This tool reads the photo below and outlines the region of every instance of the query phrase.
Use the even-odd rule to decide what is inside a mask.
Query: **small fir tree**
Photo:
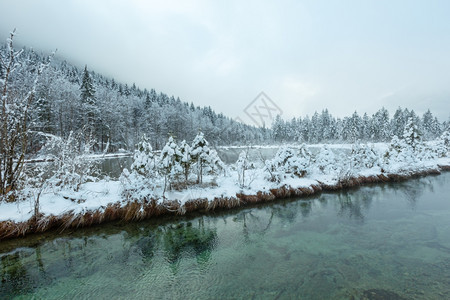
[[[171,187],[171,183],[179,177],[183,173],[183,169],[180,163],[182,159],[182,154],[178,146],[175,142],[172,136],[170,136],[166,144],[161,151],[159,162],[159,170],[160,174],[164,176],[164,186],[163,195],[164,195],[168,185]]]
[[[207,164],[210,152],[209,144],[207,140],[204,138],[204,134],[200,131],[196,137],[195,137],[191,147],[191,157],[195,162],[197,174],[197,183],[203,183],[203,170]]]
[[[407,122],[405,126],[403,134],[403,139],[406,141],[404,142],[414,150],[412,151],[416,151],[419,144],[420,144],[421,140],[421,133],[420,133],[417,125],[412,117],[410,117]]]

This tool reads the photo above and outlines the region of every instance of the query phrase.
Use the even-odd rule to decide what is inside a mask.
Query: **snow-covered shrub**
[[[383,156],[383,164],[385,165],[389,165],[393,163],[397,162],[401,159],[400,154],[401,156],[402,150],[406,145],[403,140],[401,140],[395,135],[394,135],[390,143],[388,148]]]
[[[333,151],[326,145],[324,145],[315,156],[313,159],[313,165],[316,169],[325,174],[329,174],[339,169],[338,165],[338,161]]]
[[[444,145],[449,151],[450,149],[450,128],[447,128],[442,134],[440,137],[440,139]]]
[[[183,168],[181,165],[181,161],[183,156],[178,146],[175,142],[172,136],[170,136],[167,143],[163,148],[161,152],[158,167],[159,173],[164,176],[164,190],[163,195],[166,190],[168,183],[170,187],[170,185],[173,181],[177,180],[184,174]]]
[[[206,173],[210,175],[216,175],[218,174],[222,171],[226,170],[226,166],[224,162],[222,161],[218,155],[217,151],[213,149],[211,149],[207,158],[207,163],[205,167]]]
[[[131,166],[130,171],[125,168],[122,173],[119,179],[122,185],[122,194],[126,199],[137,200],[142,200],[151,198],[154,194],[153,193],[156,183],[158,174],[157,167],[157,159],[154,155],[150,143],[144,134],[136,148],[133,159],[133,162]]]
[[[436,153],[438,157],[444,157],[449,156],[450,152],[450,130],[448,129],[444,131],[438,140],[435,149],[435,153]]]
[[[366,144],[362,144],[356,143],[358,144],[353,145],[352,150],[350,154],[350,161],[351,167],[356,169],[373,168],[379,164],[379,156],[372,147],[370,147]]]
[[[136,172],[130,171],[125,168],[122,173],[119,179],[122,187],[122,196],[127,200],[134,200],[143,201],[154,197],[154,190],[156,185],[155,181],[149,178],[145,177],[141,175]]]
[[[91,150],[96,141],[90,139],[85,143],[80,145],[81,137],[75,137],[71,131],[67,138],[47,134],[45,135],[48,139],[41,151],[46,157],[45,167],[46,171],[47,182],[50,187],[62,189],[71,189],[77,192],[81,184],[90,181],[96,181],[98,178],[94,175],[97,171],[97,164],[91,155],[93,154]]]
[[[216,151],[209,148],[209,144],[201,131],[194,139],[192,143],[191,150],[191,157],[194,162],[194,167],[197,173],[197,183],[203,183],[203,174],[205,171],[211,174],[217,174],[218,171],[225,169],[225,165],[220,159]]]
[[[406,139],[399,139],[396,135],[392,139],[388,149],[384,154],[381,161],[382,169],[387,172],[397,172],[409,168],[413,165],[417,163],[419,150],[421,146],[419,143],[415,144],[416,151],[412,146],[406,142]]]
[[[306,173],[310,163],[310,159],[306,156],[300,156],[300,151],[292,148],[286,147],[281,147],[277,152],[272,160],[267,160],[265,164],[265,170],[268,174],[268,180],[273,181],[280,182],[282,178],[286,178],[286,176],[295,177],[303,177]],[[302,155],[306,153],[305,151]]]
[[[434,159],[438,156],[436,147],[434,147],[430,144],[427,144],[423,142],[416,146],[415,156],[420,160],[423,161],[429,161]]]

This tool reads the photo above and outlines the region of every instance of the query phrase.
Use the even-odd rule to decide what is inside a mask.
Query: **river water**
[[[264,164],[265,160],[273,158],[278,149],[277,147],[245,148],[228,147],[226,148],[215,148],[219,156],[224,163],[229,165],[234,163],[238,160],[239,154],[243,151],[247,151],[249,160],[260,165]],[[120,176],[124,168],[130,169],[133,159],[132,155],[127,156],[104,158],[98,160],[98,164],[100,175],[104,176],[108,176],[112,179],[118,179]],[[319,147],[309,147],[309,150],[314,153],[318,151]],[[349,151],[347,150],[337,149],[336,151]]]
[[[305,199],[288,200],[203,216],[161,219],[129,224],[116,223],[64,233],[53,232],[0,242],[0,298],[41,299],[58,299],[65,298],[90,299],[299,299],[450,299],[450,172],[437,176],[431,176],[395,184],[375,185],[334,193],[325,193]]]
[[[248,151],[248,159],[253,162],[261,164],[268,159],[272,159],[278,149],[277,147],[269,148],[242,148],[228,147],[226,148],[217,148],[215,149],[222,161],[226,164],[233,164],[238,160],[239,154],[243,151]],[[104,158],[97,160],[98,164],[99,170],[101,176],[108,176],[112,179],[118,179],[120,176],[124,168],[130,169],[133,159],[132,155],[128,156]]]

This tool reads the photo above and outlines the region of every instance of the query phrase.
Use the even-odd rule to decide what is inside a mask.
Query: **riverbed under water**
[[[273,203],[202,216],[159,219],[130,224],[116,223],[64,233],[54,232],[19,239],[0,242],[0,298],[18,298],[59,299],[64,298],[115,299],[120,298],[143,299],[390,299],[450,299],[450,172],[437,176],[431,176],[393,184],[375,185],[334,193],[325,193],[305,199],[277,201]]]

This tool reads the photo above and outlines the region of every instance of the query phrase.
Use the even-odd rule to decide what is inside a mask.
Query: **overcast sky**
[[[410,108],[421,114],[429,107],[441,120],[447,120],[450,116],[450,1],[375,0],[331,1],[232,1],[183,0],[179,1],[132,1],[16,0],[12,1],[0,0],[0,37],[3,41],[12,28],[17,28],[16,43],[51,52],[58,47],[58,55],[80,66],[87,64],[89,68],[122,82],[162,92],[202,106],[209,105],[231,117],[245,119],[243,110],[263,90],[282,111],[285,118],[309,114],[328,108],[332,114],[342,117],[355,111],[373,113],[384,105],[392,114],[398,106]]]

